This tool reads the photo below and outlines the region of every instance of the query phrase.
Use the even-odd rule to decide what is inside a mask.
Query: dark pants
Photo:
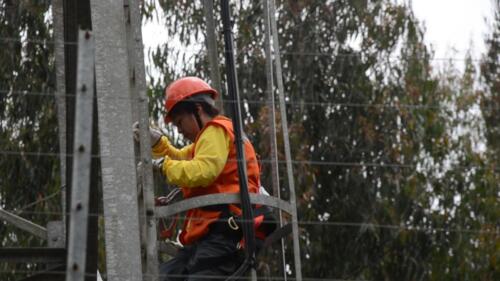
[[[192,245],[189,245],[179,250],[176,256],[167,262],[160,265],[160,281],[193,281],[224,280],[238,269],[243,260],[243,255],[237,248],[238,241],[220,233],[210,233]]]

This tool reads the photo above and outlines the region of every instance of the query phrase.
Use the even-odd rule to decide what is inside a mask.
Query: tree
[[[487,140],[494,162],[498,165],[500,150],[499,144],[500,134],[500,130],[499,126],[500,122],[500,117],[496,113],[500,106],[500,64],[499,60],[500,52],[500,3],[493,1],[493,3],[496,3],[495,10],[495,15],[491,33],[486,40],[487,52],[483,57],[481,63],[481,76],[484,87],[484,92],[481,97],[481,106],[485,120],[487,129]]]
[[[0,1],[0,43],[4,51],[0,52],[0,73],[2,80],[0,87],[0,149],[2,156],[0,160],[0,204],[3,209],[16,212],[25,218],[43,226],[49,221],[61,217],[53,214],[60,212],[60,198],[57,194],[61,187],[59,172],[59,165],[56,111],[54,96],[54,66],[51,21],[48,15],[49,5],[46,1],[6,1]],[[46,243],[4,222],[0,222],[1,247],[30,247],[41,246]],[[2,264],[0,268],[2,280],[16,280],[26,275],[27,265]],[[29,204],[50,195],[57,195],[48,201],[30,205]],[[17,269],[19,273],[5,273]],[[29,270],[37,270],[32,265]]]
[[[431,65],[432,55],[423,42],[423,33],[410,8],[387,1],[278,1],[278,24],[290,133],[299,205],[303,269],[304,276],[318,278],[394,280],[447,279],[491,279],[497,269],[485,260],[496,248],[489,242],[476,247],[478,241],[485,241],[491,237],[492,212],[499,207],[488,199],[495,190],[495,171],[489,168],[484,157],[473,145],[477,135],[474,131],[482,126],[481,118],[462,120],[456,110],[466,113],[477,104],[474,99],[477,95],[472,68],[461,77],[452,67],[442,74],[435,73]],[[233,4],[239,84],[247,109],[244,116],[247,131],[263,156],[268,155],[266,88],[262,8],[259,2],[250,1]],[[186,49],[193,51],[193,43],[203,41],[204,31],[201,2],[160,1],[170,36],[179,40],[182,47],[177,49],[173,40],[152,53],[153,62],[162,72],[163,81],[152,80],[152,93],[162,88],[175,77],[194,73],[208,78],[206,56],[202,46],[191,56],[186,56]],[[462,125],[473,131],[457,137],[456,130]],[[264,171],[263,180],[265,186],[270,186],[270,174]],[[285,174],[283,160],[281,156],[281,175]],[[263,157],[264,168],[271,159]],[[161,108],[153,106],[153,114],[159,112]],[[149,11],[156,9],[150,0]],[[161,99],[161,91],[157,91],[156,98]],[[221,20],[216,12],[216,22]]]
[[[495,280],[499,279],[498,260],[498,156],[499,59],[500,9],[496,6],[496,19],[493,31],[487,40],[488,50],[481,62],[481,90],[477,87],[476,71],[471,59],[467,57],[465,73],[458,73],[452,63],[441,73],[436,73],[431,64],[432,54],[423,43],[424,34],[410,9],[387,0],[365,1],[282,0],[277,2],[279,32],[291,143],[299,206],[300,236],[304,276],[310,278],[396,280]],[[29,203],[59,190],[58,144],[54,97],[53,47],[48,3],[3,0],[0,5],[0,42],[8,52],[0,52],[0,72],[5,78],[0,86],[0,151],[0,200],[2,208],[15,211],[42,226],[55,217],[47,214],[60,212],[57,196],[50,201],[24,208]],[[146,18],[163,11],[171,41],[150,53],[153,65],[162,74],[150,76],[151,115],[156,116],[162,111],[163,87],[181,74],[209,77],[206,53],[197,44],[205,38],[202,1],[159,1],[159,7],[151,0],[142,7]],[[233,1],[239,83],[245,102],[245,129],[263,157],[263,184],[270,187],[266,83],[262,7],[259,1]],[[1,246],[41,246],[44,242],[0,222]],[[28,267],[1,265],[2,280],[16,280]],[[277,259],[262,256],[273,265],[271,274],[279,275]],[[223,63],[221,26],[217,26],[220,59]],[[284,157],[280,154],[280,175],[285,175]],[[220,22],[219,8],[216,4],[216,22]],[[281,178],[282,187],[287,185],[287,178]],[[288,264],[292,260],[288,250]],[[284,197],[289,196],[283,188]]]

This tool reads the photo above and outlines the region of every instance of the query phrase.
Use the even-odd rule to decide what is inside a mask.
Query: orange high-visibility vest
[[[189,198],[203,195],[223,193],[239,193],[240,187],[239,182],[235,141],[235,137],[231,120],[222,116],[218,116],[208,122],[195,141],[192,153],[192,157],[194,157],[197,139],[209,125],[218,126],[224,129],[230,138],[229,154],[225,165],[222,171],[212,184],[206,187],[182,187],[184,198]],[[207,234],[208,233],[210,224],[217,220],[222,212],[218,210],[208,210],[208,208],[196,208],[188,211],[180,237],[180,242],[185,245],[191,244]],[[244,139],[244,146],[247,169],[248,181],[248,190],[252,193],[258,193],[260,182],[260,170],[256,154],[252,145],[248,139]],[[229,207],[231,212],[241,216],[241,208],[231,204]]]

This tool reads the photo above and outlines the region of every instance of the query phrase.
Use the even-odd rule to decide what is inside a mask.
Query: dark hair
[[[215,107],[208,103],[204,101],[196,100],[185,100],[176,104],[169,114],[171,118],[172,117],[184,113],[193,114],[197,111],[196,106],[197,104],[201,105],[201,106],[204,111],[208,116],[213,117],[217,116],[219,114],[219,110]]]

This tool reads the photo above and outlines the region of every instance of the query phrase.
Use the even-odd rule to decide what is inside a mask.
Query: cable
[[[64,184],[63,186],[55,192],[51,194],[33,202],[26,205],[18,209],[13,213],[17,215],[18,215],[22,214],[24,210],[32,206],[36,205],[40,203],[48,200],[54,197],[60,193],[64,188]]]
[[[420,232],[429,232],[429,234],[435,234],[444,232],[472,234],[483,234],[500,235],[500,228],[497,226],[493,226],[496,222],[484,222],[485,225],[491,225],[493,229],[478,229],[458,228],[436,227],[426,227],[407,225],[402,225],[380,224],[364,222],[351,222],[329,221],[311,221],[299,220],[297,224],[304,226],[314,226],[337,227],[354,227],[377,228],[395,230],[400,230]],[[24,214],[53,216],[54,215],[65,215],[61,212],[35,211],[28,211]],[[96,213],[89,213],[90,217],[112,218],[125,219],[129,219],[128,217],[124,217],[120,215],[107,215]],[[186,216],[179,216],[178,220],[183,221],[187,220]],[[206,219],[200,218],[189,218],[193,221],[200,221]],[[216,222],[226,223],[227,221],[223,219],[213,220]],[[155,216],[156,221],[164,217]],[[147,217],[145,216],[139,215],[139,217]],[[69,213],[65,214],[69,216]]]
[[[292,160],[291,163],[295,165],[299,165],[303,164],[315,166],[327,166],[350,167],[369,167],[392,168],[403,168],[416,169],[420,164],[408,164],[386,163],[358,162],[351,162],[329,161],[305,160]],[[54,157],[59,157],[61,154],[65,157],[72,157],[73,154],[60,153],[26,152],[14,151],[10,151],[0,150],[0,154],[6,155],[17,156],[30,156],[37,157],[41,156]],[[451,165],[455,169],[459,168],[462,169],[488,169],[491,167],[487,167],[472,165],[466,166],[454,165],[456,166]],[[260,162],[263,163],[272,163],[273,159],[261,159]],[[107,156],[93,154],[91,157],[94,158],[106,157]],[[114,156],[114,158],[126,160],[129,159],[126,157],[120,157]],[[282,164],[286,164],[286,160],[278,160],[278,163]],[[496,168],[492,171],[500,172],[500,168]],[[228,160],[231,161],[239,161],[237,160]]]
[[[496,222],[483,222],[482,225],[492,225],[491,229],[473,229],[462,227],[455,228],[447,227],[428,227],[404,225],[381,224],[366,222],[352,222],[330,221],[322,221],[298,220],[298,224],[302,226],[316,226],[333,227],[356,228],[374,228],[394,230],[420,232],[426,232],[429,234],[438,235],[438,233],[446,233],[479,234],[496,235],[500,235],[500,227],[494,226]],[[63,212],[33,211],[28,211],[23,214],[51,216],[58,215],[63,216]],[[119,215],[106,215],[99,213],[89,213],[89,217],[112,218],[123,219],[125,220],[130,218]],[[201,218],[188,218],[193,221],[202,221],[207,219]],[[213,221],[216,222],[226,223],[228,221],[224,219],[218,219]],[[186,216],[179,216],[178,221],[186,221]],[[155,220],[159,220],[164,217],[155,216]],[[139,217],[145,218],[147,217],[139,214]],[[241,221],[245,221],[243,218]]]
[[[402,103],[386,104],[376,103],[372,104],[368,103],[340,102],[320,102],[304,100],[289,100],[284,103],[289,106],[312,107],[321,106],[319,107],[337,108],[339,111],[342,107],[359,108],[375,108],[401,110],[403,109],[416,110],[432,110],[455,111],[457,110],[456,106],[452,105],[424,104],[406,104]],[[0,90],[0,93],[22,96],[34,96],[67,97],[76,97],[76,94],[59,94],[55,92],[51,93],[47,92],[28,92],[24,90],[13,91],[5,90]],[[268,100],[255,100],[243,99],[242,103],[252,105],[269,105],[272,103]],[[130,100],[135,101],[140,99],[138,98],[112,97],[103,97],[101,96],[97,99],[116,100]],[[500,109],[500,105],[489,104],[486,106],[481,108],[480,111],[490,110],[495,111]],[[222,104],[233,104],[237,101],[226,99],[222,100]]]
[[[314,106],[337,107],[343,107],[368,108],[373,107],[377,108],[416,109],[431,109],[436,110],[440,109],[447,110],[456,110],[453,105],[425,104],[409,104],[394,102],[393,104],[373,103],[338,102],[328,102],[312,101],[300,99],[292,100],[289,99],[285,101],[285,105],[296,106]],[[6,94],[22,96],[30,96],[69,97],[75,97],[78,95],[69,93],[63,94],[55,92],[36,92],[24,90],[18,90],[14,91],[8,90],[0,90],[0,94]],[[269,105],[272,103],[267,99],[243,99],[242,103],[254,105]],[[135,98],[102,96],[99,96],[98,99],[113,100],[130,100],[135,101],[140,99],[139,97]],[[500,106],[489,105],[483,108],[484,109],[500,110]],[[227,98],[221,101],[225,104],[233,104],[237,102]],[[195,101],[186,101],[189,102],[197,102]]]
[[[360,53],[335,53],[331,52],[295,51],[281,51],[281,55],[286,56],[324,56],[341,58],[345,57],[346,58],[359,57],[366,56],[366,54]],[[29,43],[45,45],[53,45],[57,43],[51,40],[41,39],[23,39],[11,37],[0,37],[0,42],[17,43]],[[464,61],[481,62],[482,59],[465,58],[453,57],[430,57],[426,60],[433,61]],[[250,45],[240,50],[236,50],[237,56],[247,55],[249,54],[248,50],[255,46]],[[388,56],[387,58],[394,60],[403,61],[412,60],[416,60],[419,58],[413,58],[405,59],[400,56]],[[185,48],[185,47],[181,49],[187,52],[191,52],[195,53],[194,56],[200,53],[200,48]],[[67,41],[61,42],[65,45],[72,45],[77,46],[79,42]],[[200,43],[200,47],[204,44]]]

